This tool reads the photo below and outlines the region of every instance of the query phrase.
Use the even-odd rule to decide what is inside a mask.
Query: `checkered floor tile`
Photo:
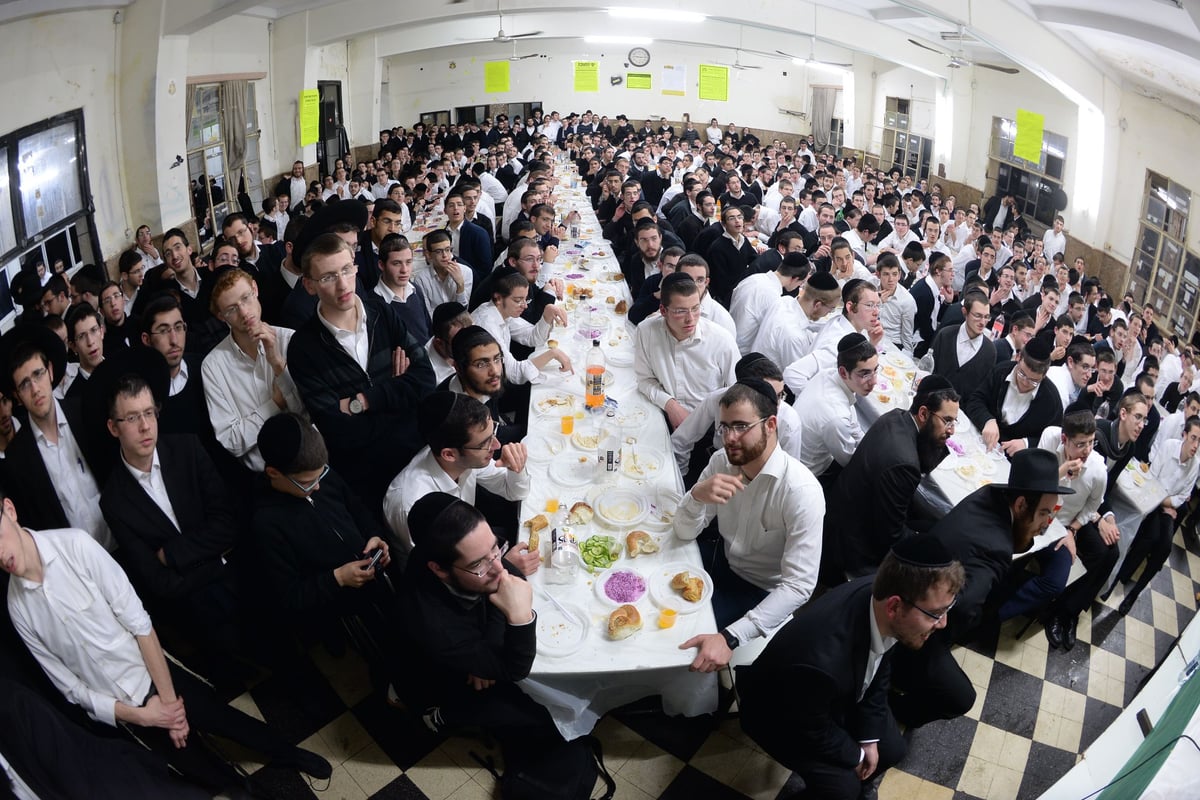
[[[885,775],[878,792],[882,799],[952,800],[1036,798],[1076,763],[1079,756],[1127,704],[1195,613],[1200,574],[1200,548],[1191,553],[1178,538],[1168,564],[1152,581],[1126,618],[1115,610],[1124,596],[1122,587],[1080,619],[1077,645],[1071,652],[1050,651],[1040,626],[1034,625],[1018,640],[1022,619],[1004,624],[995,639],[955,650],[955,656],[979,692],[976,705],[967,715],[909,732],[909,757]],[[277,727],[294,741],[325,756],[336,766],[329,782],[309,783],[293,772],[242,762],[261,785],[286,798],[332,797],[356,800],[483,800],[499,796],[494,777],[472,756],[500,758],[484,741],[432,736],[414,715],[389,707],[381,696],[370,693],[364,665],[352,652],[336,659],[318,648],[299,688],[269,678],[232,703]],[[786,798],[800,790],[803,782],[765,754],[741,730],[736,719],[677,719],[664,716],[652,698],[613,712],[596,727],[620,800]]]

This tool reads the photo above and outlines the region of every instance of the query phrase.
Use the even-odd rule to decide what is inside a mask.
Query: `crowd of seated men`
[[[93,785],[116,796],[256,791],[191,732],[216,732],[315,777],[328,777],[330,764],[223,704],[263,668],[292,680],[314,642],[362,653],[378,697],[416,710],[435,733],[484,726],[509,744],[557,737],[547,712],[514,687],[532,668],[535,626],[527,577],[541,562],[518,539],[517,505],[532,489],[524,443],[530,386],[574,365],[548,334],[567,319],[554,263],[577,211],[557,210],[569,164],[615,252],[630,292],[638,394],[663,412],[686,487],[674,534],[697,542],[714,586],[715,627],[681,643],[698,671],[725,669],[737,648],[780,631],[755,666],[768,682],[797,682],[793,721],[805,734],[789,739],[749,692],[746,729],[822,797],[855,796],[904,755],[891,718],[912,726],[965,713],[975,694],[948,650],[1017,615],[1040,620],[1052,647],[1074,648],[1078,618],[1122,582],[1124,615],[1166,559],[1178,527],[1194,537],[1200,415],[1192,346],[1157,328],[1153,308],[1110,296],[1080,257],[1067,266],[1062,217],[1039,239],[1010,196],[968,206],[896,168],[888,172],[713,122],[706,129],[540,110],[528,119],[381,131],[376,159],[342,158],[324,184],[307,185],[300,161],[272,187],[268,199],[221,219],[208,248],[173,228],[156,241],[143,225],[114,280],[87,266],[70,278],[33,262],[12,282],[21,317],[0,342],[0,565],[9,578],[5,676],[31,686],[50,702],[19,700],[33,722],[74,750],[119,725],[157,753],[157,760],[113,740],[115,759],[95,760]],[[942,461],[962,413],[1013,465],[1009,484],[982,488],[945,514],[913,500],[917,487]],[[919,359],[924,374],[911,403],[868,422],[859,411],[888,352]],[[1132,459],[1145,463],[1169,495],[1132,529],[1119,530],[1112,508],[1116,478]],[[53,797],[73,777],[42,768],[46,751],[0,741],[10,779]],[[844,615],[855,639],[818,647],[813,615]],[[1032,558],[1012,562],[1055,515],[1067,534]],[[820,688],[842,669],[858,685]],[[164,646],[217,691],[164,658]],[[1118,568],[1119,539],[1133,540]],[[1086,572],[1067,584],[1076,557]]]

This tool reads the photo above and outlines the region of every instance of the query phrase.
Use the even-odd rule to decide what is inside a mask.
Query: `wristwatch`
[[[724,638],[727,645],[731,651],[737,648],[740,643],[739,639],[727,629],[722,629],[720,632]]]
[[[356,415],[360,414],[365,410],[362,401],[357,396],[350,399],[348,406],[349,410],[352,415]]]

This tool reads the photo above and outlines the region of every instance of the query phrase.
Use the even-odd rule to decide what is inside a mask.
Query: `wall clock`
[[[645,47],[634,47],[629,51],[628,56],[629,62],[636,67],[645,67],[650,61],[650,53]]]

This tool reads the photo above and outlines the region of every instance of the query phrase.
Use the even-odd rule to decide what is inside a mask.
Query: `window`
[[[224,84],[205,84],[191,87],[192,107],[189,114],[188,147],[188,168],[191,187],[193,208],[201,244],[211,240],[216,228],[227,214],[240,210],[238,195],[244,192],[249,198],[255,213],[259,211],[263,197],[255,84],[247,81],[244,106],[245,131],[243,135],[245,147],[243,165],[235,170],[229,169],[226,154],[230,140],[225,127],[227,118],[235,118],[239,115],[227,115],[224,103],[227,91]]]
[[[488,106],[484,105],[482,106],[475,106],[457,107],[455,110],[455,117],[458,124],[474,123],[481,124],[485,118],[489,118]]]
[[[1035,165],[1013,154],[1016,131],[1015,121],[994,116],[989,155],[996,173],[995,188],[989,195],[997,193],[1012,193],[1022,214],[1050,227],[1054,218],[1065,205],[1063,182],[1068,141],[1066,137],[1047,131],[1043,132],[1043,142],[1039,162]]]
[[[844,125],[843,120],[836,118],[831,118],[829,142],[829,147],[833,153],[840,154],[844,144]]]
[[[440,110],[442,111],[424,112],[420,113],[420,122],[424,124],[427,132],[440,126],[446,125],[450,124],[450,110]]]
[[[1191,198],[1190,190],[1152,171],[1147,171],[1146,187],[1138,228],[1138,233],[1127,291],[1132,294],[1135,302],[1152,305],[1167,329],[1185,339],[1191,336],[1196,324],[1197,296],[1200,292],[1200,258],[1186,250],[1184,245]]]
[[[910,121],[910,101],[904,98],[887,97],[886,101],[880,160],[880,166],[889,170],[894,167],[900,169],[902,173],[918,181],[927,179],[929,174],[929,166],[932,159],[932,139],[908,133]]]
[[[0,316],[6,327],[12,323],[8,316],[16,309],[9,289],[12,278],[23,268],[34,269],[39,262],[52,271],[60,261],[62,271],[69,271],[85,262],[103,263],[93,232],[95,228],[88,175],[82,110],[74,110],[34,124],[0,137],[0,266]]]

